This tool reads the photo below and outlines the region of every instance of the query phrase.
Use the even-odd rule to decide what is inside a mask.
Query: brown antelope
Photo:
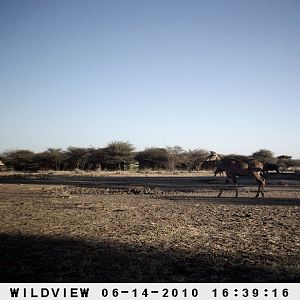
[[[225,184],[229,183],[229,179],[232,179],[235,187],[236,193],[236,197],[238,197],[238,193],[237,178],[239,176],[252,175],[258,184],[258,190],[255,198],[257,198],[261,192],[261,194],[264,199],[264,193],[265,179],[260,175],[263,170],[263,164],[255,159],[250,159],[246,161],[243,161],[231,158],[224,158],[215,152],[211,151],[211,155],[205,161],[216,161],[217,165],[217,169],[222,169],[226,172],[227,178]],[[225,188],[221,188],[218,197],[220,197],[224,189]]]

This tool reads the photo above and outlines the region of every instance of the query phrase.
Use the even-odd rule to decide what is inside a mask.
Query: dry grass
[[[209,176],[214,173],[211,171],[207,171],[203,170],[199,171],[178,171],[180,170],[172,171],[161,170],[155,171],[152,170],[134,171],[85,171],[78,169],[72,171],[43,171],[33,172],[11,171],[1,171],[0,174],[2,176],[18,176],[23,177],[34,176],[38,177],[47,176],[62,176],[71,177],[75,176],[92,177],[136,177],[142,177],[147,176],[153,177],[176,176],[190,177]]]

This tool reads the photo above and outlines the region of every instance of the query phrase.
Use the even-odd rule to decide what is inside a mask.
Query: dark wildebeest
[[[225,170],[227,177],[225,184],[229,183],[229,179],[232,179],[235,187],[236,193],[236,197],[238,197],[238,193],[237,178],[239,176],[252,175],[258,184],[258,190],[255,198],[257,198],[261,192],[262,197],[264,198],[265,179],[260,175],[263,170],[263,164],[255,159],[250,159],[246,161],[243,161],[231,158],[224,158],[215,152],[212,151],[210,156],[205,160],[210,161],[216,161],[217,165],[217,169],[220,168]],[[224,189],[225,188],[221,188],[218,197],[220,197]]]
[[[275,172],[280,173],[279,168],[279,166],[277,164],[273,163],[265,163],[263,168],[263,172],[269,173],[267,172],[272,171],[277,171]]]

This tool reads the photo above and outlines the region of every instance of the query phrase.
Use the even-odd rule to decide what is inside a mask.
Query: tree
[[[125,165],[128,165],[132,163],[134,154],[133,153],[134,149],[135,149],[133,145],[128,142],[120,142],[116,141],[109,144],[105,148],[101,149],[102,163],[106,168],[111,169],[123,170],[125,169]]]
[[[93,148],[88,148],[87,151],[87,155],[86,153],[87,160],[86,169],[88,170],[92,170],[101,169],[101,167],[103,163],[103,152],[101,148],[97,149]]]
[[[199,171],[201,168],[203,163],[208,156],[209,154],[209,152],[203,149],[194,149],[196,150],[192,150],[188,151],[187,155],[188,167],[190,170],[194,170]]]
[[[281,155],[276,158],[279,160],[285,160],[292,159],[292,156],[285,155]]]
[[[163,148],[149,148],[139,152],[134,157],[139,163],[139,169],[146,169],[148,168],[154,170],[164,169],[168,169],[169,165],[169,154],[167,150]]]
[[[60,148],[49,148],[49,149],[41,153],[36,154],[35,157],[35,161],[39,163],[41,168],[41,169],[50,170],[48,169],[57,170],[61,170],[64,162],[68,157],[66,153]]]
[[[277,163],[277,159],[278,158],[274,157],[274,153],[272,151],[265,149],[260,149],[260,150],[253,153],[252,156],[254,158],[265,164],[266,163]]]
[[[169,170],[172,170],[186,168],[187,163],[186,158],[186,153],[184,149],[182,147],[178,146],[172,146],[174,147],[168,146],[170,147],[166,147],[167,153],[168,151]]]
[[[88,160],[87,150],[86,148],[70,147],[69,147],[66,152],[67,158],[65,161],[66,168],[71,170],[78,169],[85,169],[86,164]]]
[[[34,163],[35,163],[34,159],[35,153],[29,150],[16,150],[14,151],[9,151],[4,153],[3,156],[3,161],[7,167],[11,167],[16,170],[20,171],[24,171],[31,170],[37,167]]]

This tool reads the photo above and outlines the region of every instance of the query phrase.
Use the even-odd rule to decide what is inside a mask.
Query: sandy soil
[[[288,282],[300,282],[300,177],[296,174],[271,174],[267,175],[266,199],[253,199],[257,187],[251,179],[241,179],[240,198],[233,198],[235,192],[230,189],[224,192],[224,198],[215,198],[225,178],[208,176],[92,176],[74,175],[70,176],[53,174],[5,174],[0,177],[0,276],[2,282]]]

